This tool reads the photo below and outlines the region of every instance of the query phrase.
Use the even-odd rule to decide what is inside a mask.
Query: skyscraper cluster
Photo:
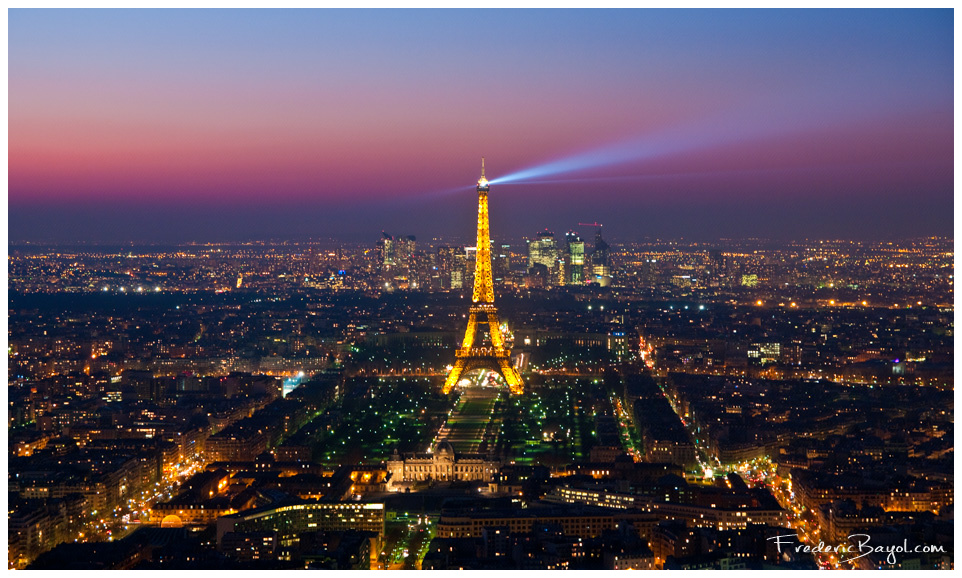
[[[611,283],[611,267],[609,261],[609,246],[598,227],[593,244],[585,241],[577,232],[570,230],[562,237],[547,229],[520,243],[492,242],[490,252],[494,281],[505,286],[536,288],[590,285],[606,287]],[[473,285],[477,246],[441,244],[418,249],[414,235],[396,236],[384,232],[375,249],[375,258],[382,288],[388,290],[405,289],[458,290]]]
[[[525,278],[525,285],[529,287],[544,287],[593,284],[607,287],[610,283],[611,275],[608,252],[609,247],[602,237],[602,232],[599,224],[596,234],[594,247],[589,249],[576,231],[568,231],[562,239],[556,240],[554,233],[546,229],[536,235],[536,239],[528,241],[528,267]]]

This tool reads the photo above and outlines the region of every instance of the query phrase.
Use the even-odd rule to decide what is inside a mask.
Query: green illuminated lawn
[[[440,395],[427,378],[357,378],[354,387],[370,388],[364,396],[346,396],[339,408],[341,422],[314,445],[314,458],[325,466],[352,463],[377,463],[389,458],[395,449],[401,452],[424,451],[448,412],[451,402],[449,397]]]

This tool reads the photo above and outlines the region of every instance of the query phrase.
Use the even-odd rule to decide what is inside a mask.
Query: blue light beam
[[[498,177],[490,181],[492,185],[523,182],[592,169],[646,161],[695,150],[708,148],[782,132],[771,123],[765,123],[766,129],[750,129],[748,119],[728,117],[709,123],[700,123],[677,127],[607,145]],[[757,127],[758,119],[754,118],[755,123]]]
[[[827,127],[839,128],[868,120],[884,119],[887,112],[895,112],[895,105],[871,110],[853,101],[839,102],[830,90],[808,92],[807,106],[801,107],[792,104],[791,100],[760,97],[753,102],[747,102],[721,116],[706,118],[599,147],[507,174],[491,180],[490,185],[527,182],[598,168],[648,161],[678,154],[821,130]],[[925,109],[945,104],[936,99],[915,105]]]

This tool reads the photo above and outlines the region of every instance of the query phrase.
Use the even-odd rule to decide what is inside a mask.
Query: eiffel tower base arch
[[[518,371],[511,363],[510,356],[495,356],[470,356],[458,357],[453,368],[447,377],[442,392],[447,395],[464,374],[475,369],[488,369],[498,372],[507,383],[512,394],[523,394],[523,381]]]

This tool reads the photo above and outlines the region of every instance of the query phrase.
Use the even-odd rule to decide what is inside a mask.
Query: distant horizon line
[[[260,239],[205,241],[194,240],[174,241],[108,241],[86,240],[56,241],[34,241],[28,240],[8,241],[7,247],[72,246],[76,245],[99,247],[128,246],[221,246],[254,245],[312,244],[324,242],[332,242],[353,245],[375,244],[381,237],[377,235],[371,235],[371,241],[351,241],[330,237],[281,237]],[[783,239],[759,236],[706,238],[702,237],[637,237],[633,239],[627,239],[615,236],[605,238],[608,243],[673,243],[761,242],[786,244],[810,242],[849,243],[885,243],[930,240],[937,240],[954,242],[954,238],[943,235],[914,236],[863,239],[838,237],[828,238],[807,237]],[[422,239],[414,235],[416,242],[430,243],[435,242],[462,241],[462,236],[435,236]],[[510,236],[496,237],[494,240],[522,241],[534,238],[536,235],[515,237]],[[554,233],[562,238],[565,233]]]

